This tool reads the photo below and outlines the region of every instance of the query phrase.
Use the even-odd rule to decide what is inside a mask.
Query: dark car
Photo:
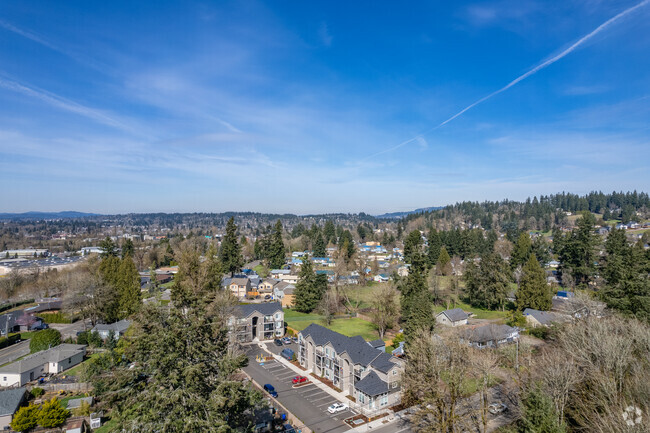
[[[277,398],[278,396],[278,394],[273,386],[269,384],[265,384],[263,387],[265,391],[267,391],[272,397]]]
[[[269,294],[265,295],[264,299],[269,300],[267,299],[271,299],[271,295],[267,295]]]
[[[289,361],[293,361],[294,353],[294,351],[288,348],[286,348],[281,351],[280,355]]]
[[[283,432],[286,433],[296,433],[296,431],[294,427],[290,424],[285,424],[283,427]]]
[[[274,339],[274,344],[277,346],[283,346],[283,344],[282,340],[278,339]]]

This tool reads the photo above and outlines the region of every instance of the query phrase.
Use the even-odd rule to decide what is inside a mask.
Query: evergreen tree
[[[595,272],[596,253],[595,248],[598,242],[598,237],[594,231],[595,219],[591,213],[585,212],[582,217],[577,220],[577,227],[571,233],[569,237],[562,240],[562,246],[559,254],[560,262],[560,270],[569,270],[579,286],[586,286]]]
[[[313,249],[313,253],[314,257],[325,257],[326,255],[326,246],[325,242],[321,233],[319,232],[314,242]]]
[[[99,246],[102,250],[100,257],[103,259],[109,257],[117,257],[117,248],[115,244],[111,238],[108,236],[102,241],[101,241]]]
[[[129,257],[133,257],[134,255],[134,246],[133,241],[129,238],[124,241],[122,245],[122,253],[121,257],[124,258],[128,256]]]
[[[38,422],[39,406],[31,404],[30,405],[19,408],[15,414],[10,424],[11,429],[17,432],[26,432],[35,427]]]
[[[38,352],[57,346],[61,343],[61,334],[58,330],[50,328],[38,331],[34,334],[30,340],[30,344],[29,345],[31,354]]]
[[[423,243],[421,235],[419,230],[414,230],[409,233],[404,241],[404,261],[407,263],[412,263],[413,258],[412,258],[414,254],[421,254],[421,248]]]
[[[261,399],[260,394],[236,378],[236,374],[247,362],[246,356],[235,350],[228,337],[228,324],[236,310],[236,302],[229,293],[218,289],[204,268],[198,251],[181,251],[179,258],[179,269],[172,292],[173,303],[169,309],[147,304],[135,317],[130,336],[121,338],[119,344],[126,340],[122,356],[117,357],[109,371],[92,375],[95,392],[111,409],[113,424],[107,431],[114,433],[125,431],[133,433],[157,432],[180,433],[229,433],[237,431],[249,431],[252,427],[247,416],[248,411],[257,406]]]
[[[312,263],[308,255],[304,255],[303,262],[298,277],[298,282],[294,291],[294,309],[300,312],[307,313],[312,312],[319,304],[327,287],[327,281],[325,275],[325,284],[323,288],[323,278],[317,278],[313,268]]]
[[[441,250],[438,258],[437,267],[437,272],[438,274],[447,276],[451,274],[451,259],[444,245]]]
[[[231,217],[228,221],[226,227],[226,234],[223,239],[221,244],[220,259],[221,264],[224,271],[230,273],[231,276],[240,271],[243,264],[243,259],[240,246],[237,240],[237,227],[234,221],[234,217]]]
[[[538,387],[534,387],[526,393],[522,399],[522,416],[519,431],[522,433],[536,432],[534,433],[565,433],[566,429],[564,425],[559,424],[557,411],[550,396],[546,394]]]
[[[511,279],[511,273],[508,264],[502,259],[500,255],[494,253],[488,255],[481,260],[479,266],[472,262],[467,264],[463,277],[466,284],[466,291],[471,304],[480,308],[495,309],[499,308],[504,309]]]
[[[56,397],[52,397],[52,399],[44,403],[38,412],[38,416],[37,417],[39,425],[46,428],[51,428],[59,426],[65,422],[66,418],[70,416],[70,412],[62,407],[59,401]]]
[[[123,319],[128,317],[139,309],[142,303],[140,285],[140,276],[131,257],[127,255],[121,262],[119,266],[117,286],[119,297],[119,318]]]
[[[520,266],[523,266],[528,260],[533,251],[531,241],[528,233],[524,233],[522,232],[519,236],[511,254],[510,261],[511,268],[515,269]]]
[[[336,244],[336,232],[334,224],[331,220],[327,220],[324,226],[323,232],[324,236],[324,240],[326,245],[330,243],[335,244]]]
[[[539,236],[532,242],[532,251],[535,256],[542,267],[544,267],[550,262],[551,258],[550,252],[550,248],[548,243],[543,236]]]
[[[550,310],[552,305],[552,292],[546,281],[545,273],[534,254],[531,254],[527,262],[522,269],[522,274],[519,287],[517,293],[517,307],[521,312],[526,308],[530,308],[545,311]]]
[[[271,268],[278,269],[284,265],[285,261],[285,249],[283,240],[282,236],[283,232],[283,227],[281,221],[277,219],[274,229],[271,242],[269,247],[268,256],[269,264]]]
[[[399,283],[401,311],[402,311],[402,320],[405,324],[404,331],[407,342],[411,340],[420,330],[432,331],[435,321],[435,317],[433,313],[433,300],[426,281],[426,259],[420,252],[414,252],[411,256],[411,263],[408,276]]]
[[[345,262],[348,263],[353,256],[355,252],[355,247],[352,235],[348,230],[344,230],[339,239],[339,250],[342,254]]]

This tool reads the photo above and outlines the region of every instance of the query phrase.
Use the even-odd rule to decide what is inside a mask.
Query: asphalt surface
[[[92,329],[92,325],[89,319],[85,323],[81,320],[71,324],[49,324],[50,328],[58,330],[61,334],[63,340],[69,337],[76,338],[77,336],[77,332]]]
[[[6,348],[0,350],[0,366],[14,361],[21,357],[26,355],[30,353],[29,340],[27,340],[12,345]]]
[[[249,365],[243,369],[260,385],[269,384],[274,386],[278,396],[277,400],[284,406],[296,417],[315,433],[341,433],[351,429],[342,421],[355,414],[349,410],[331,415],[327,410],[327,406],[340,401],[312,384],[304,385],[294,389],[291,380],[297,373],[275,360],[260,364],[255,360],[255,356],[264,352],[256,345],[247,346],[247,354],[249,358]],[[297,345],[293,344],[282,347],[274,346],[272,342],[266,345],[276,354],[286,347],[297,350]],[[307,374],[303,375],[309,378]]]

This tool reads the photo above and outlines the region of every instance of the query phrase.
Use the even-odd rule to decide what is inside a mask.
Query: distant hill
[[[49,220],[58,219],[66,219],[99,216],[99,214],[87,213],[72,211],[50,212],[29,211],[31,212],[19,213],[0,213],[0,220],[41,220],[45,219]]]
[[[445,207],[439,206],[437,207],[431,207],[416,209],[412,211],[398,212],[387,213],[380,215],[375,215],[376,218],[397,219],[411,214],[415,214],[424,212],[428,212],[441,209]]]

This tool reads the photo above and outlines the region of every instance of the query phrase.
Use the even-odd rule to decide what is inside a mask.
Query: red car
[[[292,379],[292,383],[295,384],[303,383],[307,381],[307,378],[303,376],[297,376]]]

